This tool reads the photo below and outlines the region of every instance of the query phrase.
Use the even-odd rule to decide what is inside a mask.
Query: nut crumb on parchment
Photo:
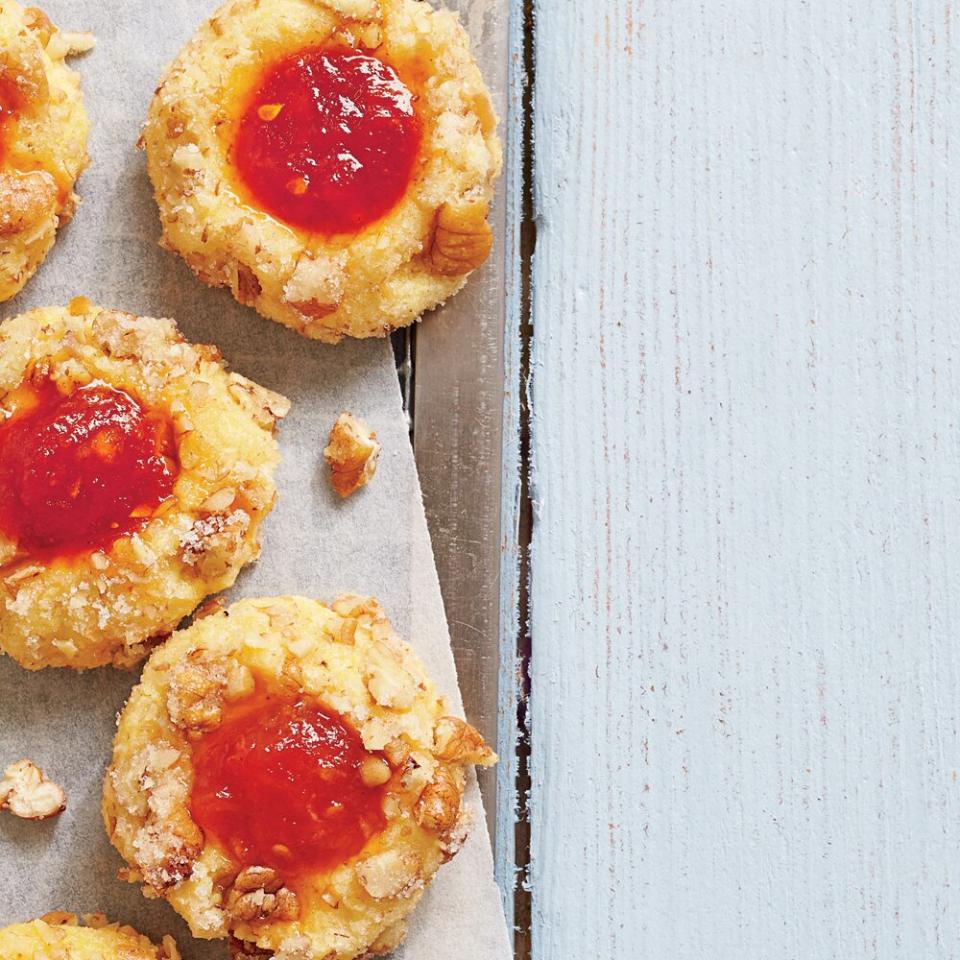
[[[6,809],[15,816],[29,820],[44,820],[57,815],[66,808],[66,799],[64,791],[58,784],[46,778],[42,770],[28,759],[22,759],[6,768],[0,784],[0,810]]]
[[[341,413],[331,430],[328,446],[324,450],[324,456],[330,466],[332,487],[342,498],[347,498],[368,483],[375,474],[381,449],[376,433],[371,430],[365,422],[346,411]]]

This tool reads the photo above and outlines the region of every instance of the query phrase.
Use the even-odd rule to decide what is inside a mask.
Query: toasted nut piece
[[[422,863],[418,855],[411,853],[402,853],[390,848],[379,853],[374,854],[359,862],[356,868],[359,881],[369,895],[375,899],[385,899],[407,895],[423,882],[420,875]]]
[[[276,870],[268,867],[258,866],[245,868],[236,878],[233,885],[233,889],[241,893],[251,892],[260,889],[273,894],[283,886],[282,882]]]
[[[210,731],[219,726],[222,717],[223,697],[227,682],[226,670],[222,664],[206,660],[201,650],[195,652],[179,664],[171,675],[167,696],[167,711],[172,721],[183,730],[196,734]]]
[[[439,835],[441,854],[441,861],[445,863],[452,859],[462,848],[468,836],[473,823],[473,816],[469,808],[463,807],[456,821],[450,829]]]
[[[204,602],[196,611],[193,616],[194,621],[222,613],[226,605],[223,597],[213,597]]]
[[[30,820],[43,820],[61,813],[66,807],[66,799],[63,789],[55,783],[46,779],[42,771],[29,760],[24,759],[7,767],[4,773],[4,779],[0,781],[0,809],[6,808],[17,817]]]
[[[438,721],[435,731],[435,744],[437,756],[444,761],[477,764],[483,766],[490,766],[496,763],[497,757],[477,730],[460,718],[447,716]]]
[[[237,298],[241,303],[253,306],[262,292],[262,287],[256,274],[245,264],[237,263]]]
[[[267,919],[276,920],[295,920],[299,915],[299,905],[296,895],[284,886],[277,872],[270,867],[254,866],[245,869],[237,876],[227,900],[227,911],[237,919],[248,922]]]
[[[90,32],[66,31],[60,31],[59,35],[66,48],[68,54],[81,54],[91,51],[96,45],[96,40],[94,35]]]
[[[273,429],[278,421],[284,418],[290,412],[291,402],[284,396],[259,385],[235,373],[229,373],[230,384],[229,389],[231,394],[254,418],[262,426],[268,429]]]
[[[391,669],[386,669],[374,660],[369,666],[364,681],[370,695],[378,705],[391,709],[403,711],[410,709],[416,701],[417,689],[416,683],[411,674],[398,664],[392,665]]]
[[[492,230],[487,220],[489,205],[486,200],[463,200],[456,203],[446,203],[438,211],[434,236],[429,252],[430,262],[436,272],[446,276],[457,276],[467,274],[481,265],[487,258],[492,248],[493,240]]]
[[[450,767],[440,766],[437,770],[433,780],[425,787],[415,806],[415,813],[418,823],[426,829],[438,834],[444,834],[452,828],[457,821],[460,810],[461,790]]]
[[[32,110],[47,102],[50,94],[49,83],[41,50],[33,44],[26,46],[21,45],[0,50],[0,80],[8,90],[13,92],[15,108]]]
[[[360,768],[361,779],[365,786],[372,787],[380,786],[386,783],[391,777],[391,771],[387,762],[378,757],[372,756],[368,756],[363,761]]]
[[[34,32],[44,47],[48,44],[51,36],[57,30],[46,14],[41,9],[34,7],[29,7],[24,12],[24,21],[28,29]]]
[[[331,431],[328,445],[324,450],[324,455],[331,468],[331,481],[335,490],[341,497],[346,498],[367,484],[375,473],[381,446],[376,440],[376,433],[372,432],[366,424],[348,412],[344,412],[338,418]]]
[[[68,307],[68,311],[71,316],[81,316],[91,312],[94,308],[93,304],[86,296],[76,296],[70,300]]]
[[[166,958],[166,960],[182,960],[182,957],[175,941],[171,935],[163,935],[161,942],[161,956]]]
[[[0,172],[0,237],[8,237],[34,227],[50,219],[56,213],[58,197],[56,184],[51,174],[45,171],[35,171],[24,173],[14,170]]]
[[[232,505],[236,498],[236,490],[232,487],[225,487],[210,495],[201,506],[202,511],[215,514],[226,512]]]
[[[64,911],[52,911],[43,915],[40,919],[45,923],[52,926],[73,926],[78,924],[78,918],[76,914],[71,913]]]
[[[397,737],[387,743],[384,749],[384,753],[391,766],[395,769],[402,767],[406,762],[411,752],[410,743],[401,737]]]
[[[229,949],[231,960],[270,960],[274,955],[272,951],[266,951],[262,950],[254,943],[233,938],[231,938],[229,944]]]

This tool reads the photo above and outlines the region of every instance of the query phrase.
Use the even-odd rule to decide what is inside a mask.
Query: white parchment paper
[[[217,343],[233,369],[291,398],[294,408],[279,430],[283,460],[278,476],[279,504],[264,526],[263,558],[241,575],[231,597],[300,594],[329,600],[344,590],[375,595],[423,659],[454,708],[461,708],[455,669],[390,347],[386,341],[350,342],[333,348],[307,341],[235,304],[229,294],[201,287],[179,259],[158,249],[159,225],[143,159],[133,146],[161,70],[216,3],[202,0],[45,0],[43,7],[61,28],[94,31],[98,48],[72,63],[81,73],[91,125],[91,165],[78,184],[83,201],[73,222],[61,232],[54,251],[20,297],[5,306],[4,315],[85,295],[97,303],[141,314],[174,317],[188,339]],[[0,764],[29,756],[67,789],[68,810],[55,820],[36,825],[0,813],[0,926],[53,911],[98,912],[134,925],[153,938],[172,932],[188,960],[226,957],[226,943],[195,941],[166,903],[145,900],[137,888],[115,879],[121,861],[107,841],[100,819],[101,778],[110,755],[116,717],[138,675],[106,669],[79,674],[61,670],[30,673],[0,657]],[[470,960],[504,960],[511,955],[493,870],[489,841],[475,783],[467,796],[477,815],[473,834],[460,855],[443,868],[412,920],[408,943],[396,956],[414,960],[466,957]],[[332,421],[344,408],[363,416],[376,430],[384,448],[375,482],[344,504],[329,490],[321,452]]]

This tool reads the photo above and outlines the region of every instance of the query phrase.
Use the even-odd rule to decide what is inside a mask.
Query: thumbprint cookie
[[[103,812],[108,835],[129,866],[120,876],[143,885],[146,895],[165,897],[200,939],[232,937],[236,954],[351,960],[385,955],[404,941],[407,919],[440,865],[460,850],[469,822],[463,798],[468,765],[494,763],[496,758],[475,729],[451,714],[413,651],[399,639],[375,600],[345,595],[330,606],[298,597],[246,600],[196,621],[153,653],[119,720],[112,761],[105,783]]]
[[[493,106],[464,30],[453,13],[413,0],[228,0],[199,30],[167,70],[152,102],[142,138],[161,216],[164,246],[180,253],[199,278],[214,286],[228,286],[237,300],[308,337],[335,343],[344,337],[379,337],[409,323],[456,292],[491,251],[492,235],[487,217],[502,158]]]
[[[161,945],[157,946],[130,927],[106,923],[106,919],[98,915],[87,915],[88,926],[80,926],[75,915],[60,912],[48,914],[42,919],[13,925],[0,929],[0,956],[5,960],[180,960],[180,955],[172,938],[164,937]]]
[[[57,228],[72,218],[78,199],[73,190],[77,179],[87,164],[88,120],[84,108],[79,75],[65,64],[68,56],[92,48],[92,35],[60,32],[39,8],[26,8],[11,0],[0,4],[0,300],[7,300],[20,291],[54,245]]]
[[[97,307],[79,297],[67,308],[43,308],[0,323],[0,648],[27,668],[129,666],[144,658],[151,644],[166,637],[206,596],[231,586],[241,568],[259,555],[258,529],[276,499],[273,475],[279,458],[274,425],[288,410],[287,400],[225,369],[217,348],[186,343],[172,320],[139,317]]]

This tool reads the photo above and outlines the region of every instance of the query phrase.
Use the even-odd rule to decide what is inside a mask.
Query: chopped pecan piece
[[[463,846],[468,836],[473,823],[473,817],[468,808],[462,808],[459,817],[451,828],[439,836],[442,862],[446,863],[454,857]]]
[[[236,290],[237,298],[241,303],[253,306],[262,293],[262,286],[256,274],[245,264],[237,262],[237,281]]]
[[[369,666],[364,678],[367,689],[374,701],[380,706],[390,709],[405,711],[412,707],[416,699],[417,685],[410,673],[399,664],[388,664],[377,662],[371,657],[372,662]]]
[[[141,879],[146,886],[145,895],[155,895],[175,885],[192,874],[194,864],[203,847],[205,837],[190,816],[189,803],[191,780],[188,756],[164,740],[147,746],[141,754],[141,773],[135,782],[125,784],[113,772],[109,786],[129,809],[135,803],[144,821],[135,838],[135,871],[127,871],[127,879]]]
[[[474,727],[457,717],[447,716],[438,721],[435,731],[435,748],[438,758],[450,762],[456,762],[491,766],[497,761],[496,755],[485,742],[482,736]]]
[[[168,960],[183,960],[180,953],[175,940],[169,935],[164,935],[161,941],[160,956]]]
[[[64,911],[51,911],[39,918],[45,923],[51,926],[73,926],[78,924],[78,915]]]
[[[26,758],[7,767],[0,783],[0,809],[6,809],[19,818],[31,820],[43,820],[57,815],[66,808],[66,799],[63,789],[57,784],[46,779],[42,770]]]
[[[223,575],[242,544],[250,525],[250,517],[244,510],[236,509],[229,513],[213,513],[195,520],[189,531],[183,536],[180,546],[180,559],[186,566],[193,567],[204,577],[215,578]]]
[[[426,829],[437,834],[445,834],[454,827],[459,815],[462,790],[452,768],[441,765],[437,770],[432,781],[427,784],[416,803],[415,812],[417,822]]]
[[[249,413],[260,425],[267,429],[273,429],[278,421],[284,418],[290,412],[291,402],[284,396],[259,385],[235,373],[229,373],[229,389],[231,394]]]
[[[465,199],[455,203],[446,203],[438,211],[434,235],[429,251],[429,261],[437,273],[447,276],[458,276],[466,274],[480,266],[487,258],[492,248],[493,236],[487,218],[489,206],[487,201]]]
[[[167,709],[172,722],[192,736],[208,732],[219,726],[222,717],[223,701],[237,699],[253,689],[253,677],[248,667],[232,659],[217,661],[209,659],[203,649],[195,649],[182,661],[176,664],[171,673],[167,696]]]
[[[35,7],[31,7],[24,10],[24,22],[28,29],[35,33],[41,43],[45,48],[56,29],[47,15],[41,10]]]
[[[391,770],[389,764],[381,758],[373,756],[368,756],[362,762],[360,768],[360,773],[361,779],[365,786],[372,787],[376,787],[384,784],[391,778]]]
[[[49,84],[42,52],[36,44],[29,44],[13,44],[0,49],[0,81],[10,93],[13,108],[20,110],[33,110],[49,101]]]
[[[58,31],[59,35],[66,50],[66,55],[76,55],[88,52],[94,48],[96,44],[96,40],[93,34],[87,31]]]
[[[229,949],[231,960],[269,960],[275,955],[270,951],[262,950],[254,943],[233,938],[231,938],[229,944]]]
[[[375,900],[407,896],[424,882],[421,875],[422,861],[415,853],[402,853],[396,850],[388,849],[370,856],[356,864],[357,875],[363,888]]]
[[[376,433],[371,431],[365,423],[348,412],[344,412],[338,418],[331,431],[328,445],[324,450],[324,456],[330,465],[332,486],[342,498],[346,498],[367,484],[375,474],[381,446],[376,439]]]
[[[270,919],[275,920],[295,920],[299,915],[299,905],[296,895],[284,885],[277,872],[271,868],[259,866],[253,866],[244,869],[235,879],[226,904],[227,911],[236,919],[247,922]]]
[[[53,176],[45,171],[35,171],[24,173],[14,170],[0,172],[0,237],[8,237],[33,228],[54,216],[57,210],[58,192]]]
[[[301,257],[284,288],[283,299],[306,320],[320,320],[338,309],[342,300],[345,282],[347,258],[345,252],[335,256],[305,255]]]

